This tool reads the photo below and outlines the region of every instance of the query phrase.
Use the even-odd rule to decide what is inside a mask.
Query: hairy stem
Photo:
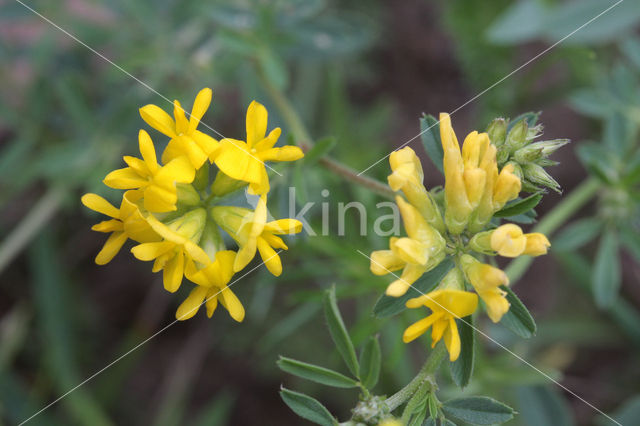
[[[596,194],[601,185],[595,178],[588,178],[571,192],[566,198],[559,203],[533,228],[532,232],[539,232],[549,236],[565,223],[572,216],[593,198]],[[516,281],[522,277],[533,261],[533,258],[529,256],[521,256],[510,263],[505,271],[512,282]]]
[[[419,372],[410,383],[390,397],[385,400],[385,403],[391,412],[394,410],[412,397],[426,380],[434,380],[434,375],[447,352],[444,344],[441,341],[433,350],[425,362],[425,363]]]
[[[313,148],[313,140],[307,128],[296,110],[284,94],[266,78],[260,69],[258,74],[264,87],[278,109],[282,117],[287,124],[296,142],[305,152]],[[318,160],[325,168],[347,180],[360,185],[384,197],[394,199],[395,193],[385,184],[377,180],[362,175],[358,175],[356,171],[341,163],[326,156]]]

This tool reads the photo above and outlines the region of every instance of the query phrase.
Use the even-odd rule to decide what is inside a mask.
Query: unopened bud
[[[489,125],[487,129],[487,133],[492,144],[498,147],[502,146],[505,142],[507,126],[505,118],[495,118]]]
[[[177,194],[177,204],[184,206],[194,206],[199,205],[201,200],[200,196],[194,187],[190,184],[176,184]]]
[[[560,185],[545,171],[543,167],[533,163],[527,163],[522,169],[526,180],[530,182],[535,185],[540,185],[551,189],[559,193],[560,191]]]
[[[213,183],[211,186],[212,193],[218,197],[224,196],[242,188],[247,185],[247,182],[237,180],[230,177],[224,173],[220,170],[219,170]]]
[[[505,143],[511,153],[523,147],[526,143],[527,139],[528,125],[526,120],[522,119],[515,124],[507,134],[506,143]]]
[[[192,210],[168,223],[167,226],[178,234],[196,243],[200,241],[206,222],[206,210],[203,208],[199,208]]]
[[[469,242],[468,246],[470,249],[479,253],[490,255],[495,255],[495,251],[491,247],[491,236],[494,231],[486,231],[477,233],[473,236]]]
[[[521,163],[534,162],[547,157],[561,147],[569,143],[569,139],[558,139],[556,140],[536,142],[517,150],[514,155],[515,160]]]

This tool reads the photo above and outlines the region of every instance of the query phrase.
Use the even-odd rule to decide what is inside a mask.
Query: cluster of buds
[[[427,307],[432,311],[430,315],[407,328],[403,337],[404,342],[411,342],[431,328],[433,345],[444,338],[452,362],[459,357],[461,344],[455,319],[468,316],[476,311],[481,299],[492,322],[499,322],[510,306],[501,287],[510,284],[504,271],[479,260],[485,256],[516,257],[522,255],[538,256],[546,253],[550,243],[544,235],[537,233],[526,234],[515,224],[505,224],[497,227],[491,222],[492,216],[509,201],[517,197],[521,189],[521,179],[515,172],[515,166],[509,163],[498,169],[497,150],[487,133],[472,132],[465,139],[461,150],[448,114],[440,114],[440,124],[445,180],[443,203],[424,188],[422,166],[414,151],[408,147],[396,151],[389,156],[392,173],[388,178],[390,187],[405,196],[397,195],[396,202],[402,217],[407,237],[390,239],[389,249],[372,252],[370,266],[372,273],[382,276],[402,269],[401,275],[387,287],[386,294],[397,298],[405,294],[413,283],[448,257],[454,259],[455,265],[432,292],[407,300],[407,308]]]
[[[534,114],[530,123],[525,116],[510,123],[509,119],[497,118],[490,123],[487,129],[487,133],[491,141],[497,148],[497,161],[499,166],[510,165],[514,168],[514,173],[521,178],[523,190],[527,192],[536,192],[548,188],[560,193],[560,185],[545,169],[545,167],[559,164],[548,157],[561,147],[569,143],[569,139],[559,139],[534,142],[542,133],[544,127],[540,124],[534,124],[538,114]]]
[[[84,205],[111,218],[94,226],[93,230],[111,234],[95,260],[97,264],[106,264],[117,254],[128,239],[139,243],[130,250],[136,258],[143,261],[153,261],[153,272],[163,271],[164,288],[171,293],[177,291],[185,277],[196,285],[176,312],[176,319],[190,319],[204,302],[209,318],[220,302],[237,322],[244,319],[244,308],[229,286],[233,275],[243,269],[259,252],[269,271],[278,277],[282,272],[282,265],[276,249],[284,251],[288,247],[278,235],[299,233],[303,225],[299,221],[291,219],[267,221],[267,197],[270,186],[265,161],[293,161],[303,157],[302,151],[296,146],[274,147],[281,133],[279,127],[266,134],[268,113],[264,106],[254,101],[249,106],[246,118],[246,141],[226,138],[219,141],[197,129],[201,119],[209,107],[212,96],[212,89],[205,88],[198,93],[188,119],[178,100],[174,101],[174,118],[155,105],[147,105],[140,109],[141,116],[146,123],[170,139],[158,162],[154,144],[145,129],[139,131],[139,147],[141,158],[125,156],[124,160],[128,167],[112,171],[103,181],[110,188],[125,190],[119,209],[98,195],[89,193],[81,197]],[[229,194],[244,188],[258,199],[254,209],[225,205]],[[228,250],[222,230],[238,245],[238,251]]]

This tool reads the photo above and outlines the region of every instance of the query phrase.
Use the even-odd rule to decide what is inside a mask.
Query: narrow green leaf
[[[554,237],[552,246],[554,251],[573,251],[583,246],[595,238],[599,233],[602,227],[602,222],[596,218],[584,218],[571,224],[564,229],[555,237]]]
[[[618,258],[618,240],[617,235],[614,231],[610,230],[606,232],[601,240],[596,254],[592,281],[594,296],[597,305],[601,308],[607,308],[613,305],[617,298],[619,289],[621,284],[621,277],[620,264]]]
[[[423,115],[420,120],[421,140],[426,152],[433,163],[442,174],[443,172],[443,150],[441,142],[439,121],[431,115]]]
[[[510,304],[509,310],[502,318],[501,323],[518,335],[524,338],[529,338],[535,335],[537,328],[536,323],[526,307],[524,305],[511,289],[505,286],[499,287],[507,293],[506,299]]]
[[[506,205],[500,210],[494,214],[494,217],[509,217],[518,215],[523,214],[529,211],[538,205],[542,198],[542,193],[535,193],[523,199],[517,199],[511,202]]]
[[[403,296],[395,298],[383,294],[376,303],[373,310],[373,314],[378,318],[388,317],[400,313],[406,309],[405,302],[411,298],[414,298],[427,293],[433,289],[455,265],[452,257],[446,257],[440,264],[430,271],[426,273],[414,283]]]
[[[381,351],[378,336],[376,335],[369,338],[365,344],[360,356],[360,379],[362,384],[368,389],[370,389],[374,387],[378,381],[381,363]]]
[[[450,362],[450,370],[452,378],[456,385],[460,387],[464,387],[468,385],[474,368],[475,348],[475,333],[473,327],[473,318],[471,315],[461,319],[456,319],[461,342],[461,350],[459,358],[454,362]]]
[[[337,422],[327,409],[317,400],[307,395],[286,389],[287,388],[281,388],[280,395],[284,402],[299,416],[314,423],[324,426],[332,426],[337,425]]]
[[[314,146],[306,153],[305,152],[304,161],[307,166],[315,164],[318,160],[327,154],[333,149],[336,144],[336,139],[332,137],[328,137],[319,140],[315,142]]]
[[[340,373],[323,367],[284,357],[281,357],[277,362],[278,367],[282,370],[293,375],[328,386],[344,388],[350,388],[357,387],[358,383],[354,380]]]
[[[359,376],[359,366],[354,347],[345,326],[337,305],[335,293],[335,286],[332,286],[326,293],[324,299],[324,311],[330,333],[335,344],[338,350],[350,371],[357,377]]]
[[[446,415],[474,425],[490,425],[503,423],[513,418],[515,410],[503,403],[491,398],[482,396],[475,396],[473,397],[461,398],[448,401],[443,404],[442,408]]]

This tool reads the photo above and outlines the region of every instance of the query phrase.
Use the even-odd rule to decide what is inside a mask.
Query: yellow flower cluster
[[[94,261],[103,266],[114,257],[129,238],[138,243],[130,250],[136,258],[143,261],[153,261],[153,272],[163,271],[164,288],[171,293],[177,291],[185,277],[196,285],[175,313],[178,320],[190,319],[204,302],[210,318],[220,301],[234,320],[242,322],[245,312],[241,303],[229,287],[233,275],[246,267],[258,251],[270,272],[278,277],[282,272],[282,265],[276,249],[287,250],[287,245],[277,235],[299,233],[303,225],[298,220],[288,219],[267,222],[267,195],[270,187],[265,161],[294,161],[304,156],[300,148],[293,146],[275,147],[282,130],[277,128],[266,134],[268,113],[264,106],[254,100],[249,106],[246,119],[247,141],[225,138],[219,141],[197,129],[211,102],[213,92],[206,87],[198,93],[188,119],[179,101],[174,102],[173,118],[156,105],[147,105],[140,109],[141,116],[146,123],[170,139],[158,162],[153,140],[145,130],[139,131],[139,147],[141,158],[124,156],[127,167],[113,171],[104,178],[107,187],[125,190],[119,209],[98,195],[90,193],[81,197],[84,205],[111,218],[94,226],[92,230],[111,234]],[[223,204],[225,196],[246,186],[249,193],[260,196],[255,210]],[[238,245],[238,251],[227,250],[221,230],[225,231]]]
[[[430,315],[407,328],[402,339],[409,343],[431,328],[432,345],[443,339],[453,362],[459,357],[461,344],[455,319],[473,315],[479,304],[478,296],[483,302],[487,313],[492,322],[499,322],[510,306],[505,291],[499,287],[510,283],[503,270],[477,260],[482,255],[514,257],[525,255],[537,256],[545,254],[550,244],[546,237],[540,233],[524,234],[518,225],[507,224],[488,230],[493,215],[509,201],[517,197],[521,188],[520,180],[509,164],[498,171],[496,159],[497,150],[486,133],[471,132],[460,147],[448,114],[440,114],[440,125],[445,181],[443,202],[438,203],[433,195],[424,187],[422,166],[414,151],[408,147],[393,152],[390,157],[392,173],[388,178],[390,187],[405,196],[396,195],[396,200],[403,222],[407,237],[389,239],[389,249],[372,252],[370,268],[373,274],[384,275],[402,269],[402,274],[387,287],[386,295],[399,298],[425,273],[436,267],[449,255],[454,259],[455,265],[432,292],[406,301],[407,308],[427,307],[432,311]]]

